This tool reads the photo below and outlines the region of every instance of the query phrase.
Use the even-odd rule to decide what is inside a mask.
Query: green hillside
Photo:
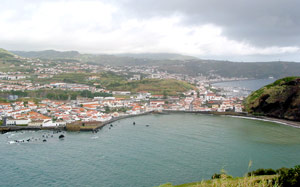
[[[170,95],[178,95],[178,94],[191,89],[195,89],[196,88],[192,85],[186,82],[172,79],[162,79],[164,80],[156,79],[146,79],[139,81],[121,82],[117,82],[107,85],[107,89],[118,91],[130,91],[134,93],[141,91],[145,91],[149,92],[153,94]]]
[[[170,95],[178,95],[178,94],[191,89],[196,89],[194,86],[186,82],[173,79],[145,79],[137,81],[127,81],[128,77],[111,72],[103,72],[98,74],[86,73],[67,73],[55,75],[54,77],[46,79],[37,79],[35,78],[31,80],[34,82],[43,83],[60,82],[73,83],[77,83],[91,85],[95,84],[112,91],[131,91],[132,93],[136,93],[140,91],[145,91],[149,92],[153,94]],[[87,80],[91,76],[96,76],[100,79],[92,80]]]
[[[12,61],[16,60],[16,57],[15,59],[14,54],[1,48],[0,49],[0,61]]]
[[[254,92],[246,98],[246,108],[249,113],[269,116],[272,117],[282,118],[292,120],[300,121],[300,77],[285,77],[287,78],[280,79],[271,84],[265,86]]]
[[[267,78],[271,76],[278,78],[289,76],[299,76],[300,63],[288,62],[253,62],[249,63],[212,60],[204,60],[178,54],[160,53],[151,53],[129,54],[110,55],[106,54],[82,54],[76,51],[64,51],[47,50],[43,51],[13,51],[13,53],[23,57],[33,58],[50,59],[57,62],[81,62],[85,63],[118,66],[139,66],[143,65],[158,66],[160,70],[173,73],[185,74],[195,76],[200,75],[215,77],[213,76],[232,77],[259,78]]]

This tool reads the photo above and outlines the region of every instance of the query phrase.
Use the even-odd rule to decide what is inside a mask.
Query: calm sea
[[[277,79],[256,79],[252,80],[248,80],[234,81],[223,82],[215,83],[212,85],[219,87],[231,87],[244,88],[249,90],[254,91],[264,86],[274,82]]]
[[[243,176],[248,170],[248,164],[250,160],[254,163],[250,170],[261,168],[269,168],[292,167],[300,163],[300,129],[280,125],[275,123],[227,117],[195,114],[172,114],[168,115],[148,115],[114,122],[112,128],[106,127],[96,134],[89,132],[74,133],[66,132],[64,141],[57,138],[62,133],[53,135],[51,131],[25,132],[14,132],[0,135],[0,154],[1,158],[0,165],[1,170],[0,177],[0,186],[75,186],[134,187],[153,186],[169,182],[178,184],[208,179],[215,173],[223,169],[233,176]],[[39,139],[28,143],[12,143],[13,140],[30,139]],[[46,142],[42,142],[43,135],[48,137]],[[136,126],[132,125],[135,120]]]

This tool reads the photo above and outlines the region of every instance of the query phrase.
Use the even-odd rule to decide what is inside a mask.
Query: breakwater
[[[31,131],[32,129],[32,131],[43,130],[65,130],[65,127],[58,126],[54,127],[40,127],[36,126],[38,127],[32,126],[1,126],[0,129],[0,133],[4,133],[12,131],[20,131],[27,130]]]
[[[93,131],[98,130],[111,123],[119,120],[129,118],[145,115],[153,113],[153,111],[148,111],[150,112],[146,112],[138,114],[126,115],[117,117],[113,117],[113,118],[107,121],[101,122],[93,122],[92,121],[93,125],[89,125],[90,122],[82,122],[78,124],[67,124],[67,126],[66,127],[62,127],[58,126],[52,127],[26,126],[1,126],[0,129],[0,133],[4,133],[12,131],[32,130],[36,131],[41,130],[58,130],[77,131]]]
[[[127,115],[123,116],[115,117],[107,121],[103,122],[101,126],[100,126],[95,129],[100,129],[109,124],[119,120],[133,117],[141,116],[154,113],[153,111],[149,111],[149,112],[140,113],[140,114]]]

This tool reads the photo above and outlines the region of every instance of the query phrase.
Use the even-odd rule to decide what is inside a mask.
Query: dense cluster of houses
[[[89,122],[93,121],[104,122],[116,117],[127,115],[135,115],[151,111],[175,110],[178,111],[212,111],[223,112],[227,111],[242,112],[243,108],[241,103],[243,98],[226,98],[217,94],[212,92],[203,85],[198,87],[198,91],[193,90],[183,93],[185,97],[172,96],[166,97],[162,95],[150,95],[152,94],[144,91],[131,95],[129,99],[112,97],[96,97],[92,99],[84,98],[80,98],[76,100],[66,101],[58,101],[45,99],[38,103],[35,103],[31,101],[26,102],[20,101],[9,103],[0,103],[0,115],[5,121],[5,125],[17,125],[40,126],[46,127],[55,126],[63,126],[70,122],[83,121]],[[124,94],[131,94],[129,93],[124,91]]]

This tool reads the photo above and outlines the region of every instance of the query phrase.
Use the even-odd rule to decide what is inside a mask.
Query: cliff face
[[[268,85],[254,92],[246,98],[246,108],[249,113],[263,115],[271,117],[282,118],[291,120],[300,121],[300,77],[285,77],[287,78],[280,79],[271,84]]]

